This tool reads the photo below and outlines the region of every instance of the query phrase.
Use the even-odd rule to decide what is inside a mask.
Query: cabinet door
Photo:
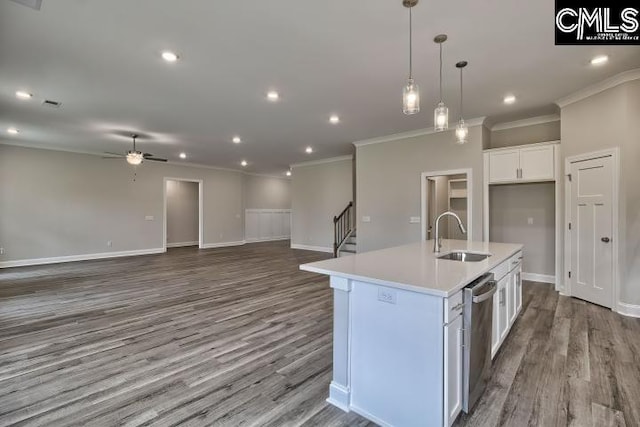
[[[521,179],[524,180],[534,181],[545,180],[553,180],[555,168],[554,161],[554,146],[549,146],[526,148],[520,149],[520,157]]]
[[[508,330],[508,316],[507,309],[508,289],[508,285],[510,281],[510,276],[509,274],[498,282],[499,307],[498,308],[498,326],[499,330],[500,342],[505,338]]]
[[[509,326],[510,327],[515,320],[517,314],[516,309],[516,282],[515,278],[517,269],[513,269],[508,275],[509,279],[507,285],[507,315]]]
[[[492,360],[499,349],[500,341],[499,315],[499,309],[500,305],[499,302],[500,298],[500,294],[499,289],[493,296],[493,302],[492,325],[492,339],[491,354]]]
[[[445,376],[445,400],[444,404],[445,414],[444,418],[447,426],[451,426],[462,409],[462,395],[463,379],[462,372],[463,364],[462,359],[463,355],[462,348],[462,338],[463,316],[459,315],[445,326],[445,330],[444,334],[445,340],[444,370]]]
[[[518,181],[518,172],[520,160],[519,159],[519,150],[514,150],[491,152],[489,156],[489,179],[490,183],[509,182]]]

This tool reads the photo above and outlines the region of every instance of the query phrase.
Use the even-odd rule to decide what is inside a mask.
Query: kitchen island
[[[493,273],[498,287],[493,300],[493,317],[491,355],[495,354],[516,318],[522,304],[520,272],[523,245],[452,240],[443,240],[441,253],[433,253],[433,241],[426,241],[324,261],[300,265],[302,270],[329,275],[334,298],[333,379],[330,386],[328,402],[346,411],[353,411],[383,426],[450,426],[462,409],[463,367],[462,356],[463,316],[462,289],[487,273]],[[458,251],[491,255],[481,261],[465,262],[437,258]]]

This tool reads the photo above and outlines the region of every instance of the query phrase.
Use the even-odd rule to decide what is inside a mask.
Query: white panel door
[[[500,292],[496,292],[493,297],[493,303],[492,326],[492,334],[491,357],[493,358],[499,349],[500,343],[499,313],[500,307]]]
[[[498,290],[497,292],[499,296],[498,319],[498,326],[500,341],[502,342],[506,336],[508,331],[508,314],[507,309],[508,291],[510,280],[510,273],[498,282]]]
[[[570,170],[571,175],[570,194],[571,211],[570,216],[571,227],[570,236],[571,245],[570,280],[572,296],[600,305],[611,308],[613,300],[613,244],[612,240],[613,224],[613,211],[612,207],[613,191],[613,159],[610,156],[572,163]]]
[[[517,270],[514,270],[510,272],[508,276],[507,291],[507,316],[509,325],[512,325],[515,320],[517,314],[516,309],[516,274]]]
[[[520,179],[525,180],[539,181],[542,180],[554,180],[555,176],[554,147],[553,145],[539,147],[525,148],[520,149]]]
[[[460,315],[445,326],[445,331],[444,335],[445,341],[445,355],[444,359],[445,367],[445,404],[444,406],[446,410],[445,417],[447,421],[447,426],[451,426],[462,409],[463,375],[463,363],[462,359],[463,355],[462,339],[463,317],[464,316]]]
[[[290,237],[291,232],[290,229],[291,213],[287,211],[283,213],[281,217],[283,234],[284,237]]]
[[[491,152],[489,156],[490,167],[489,168],[490,178],[489,176],[490,183],[509,182],[515,181],[518,179],[519,159],[519,150],[511,150],[507,151],[503,151]]]
[[[514,277],[515,279],[515,298],[516,316],[521,311],[522,305],[522,264],[520,264],[515,271]]]

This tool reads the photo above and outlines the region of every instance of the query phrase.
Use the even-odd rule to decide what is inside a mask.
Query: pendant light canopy
[[[460,118],[456,127],[455,133],[456,143],[461,145],[466,143],[468,139],[468,128],[463,118],[463,69],[468,65],[468,61],[461,61],[456,64],[456,66],[460,71]]]
[[[434,131],[444,131],[448,129],[448,109],[444,103],[442,93],[442,55],[442,45],[447,39],[447,35],[443,34],[439,34],[434,38],[434,42],[439,45],[440,55],[440,100],[434,112]]]
[[[402,0],[403,6],[409,9],[409,77],[406,85],[403,90],[403,110],[404,114],[408,115],[417,114],[420,110],[420,100],[419,87],[414,81],[412,75],[412,9],[418,2],[418,0]]]

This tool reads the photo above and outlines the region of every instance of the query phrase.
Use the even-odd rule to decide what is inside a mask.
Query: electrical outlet
[[[107,245],[108,247],[112,247],[112,242],[110,239],[108,242],[107,240]]]
[[[154,220],[154,216],[150,215],[146,215],[148,216],[145,216],[145,220],[148,221],[152,221]]]
[[[4,255],[4,248],[0,248],[0,255]]]
[[[387,303],[392,304],[396,304],[396,292],[393,290],[386,288],[379,288],[378,291],[378,300]]]
[[[529,217],[528,220],[528,225],[533,225],[534,223],[534,221],[532,217]]]
[[[409,222],[412,223],[420,223],[421,218],[419,217],[417,217],[413,216],[415,217],[410,217],[410,218]]]
[[[369,216],[363,216],[362,218],[362,222],[367,223],[371,222],[371,217]]]

